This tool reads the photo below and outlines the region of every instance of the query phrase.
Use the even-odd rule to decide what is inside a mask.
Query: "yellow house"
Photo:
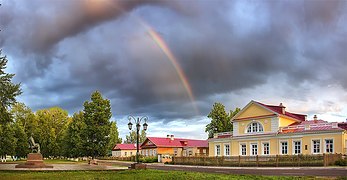
[[[136,149],[136,144],[116,144],[112,149],[112,156],[117,157],[129,157],[134,156],[136,155],[137,147]],[[139,149],[141,149],[140,147]]]
[[[306,120],[306,115],[287,112],[281,102],[280,106],[268,105],[254,101],[251,101],[237,114],[231,119],[233,126],[233,132],[217,133],[214,137],[209,139],[209,156],[245,156],[268,155],[285,155],[308,154],[338,153],[347,154],[347,132],[345,126],[340,128],[338,123],[319,120],[315,116],[313,120]]]

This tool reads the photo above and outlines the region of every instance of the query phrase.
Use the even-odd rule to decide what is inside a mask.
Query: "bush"
[[[336,163],[333,164],[340,166],[347,166],[347,158],[343,159],[340,159],[334,162]]]
[[[140,162],[145,163],[151,163],[158,162],[158,158],[156,157],[141,157],[139,160]]]

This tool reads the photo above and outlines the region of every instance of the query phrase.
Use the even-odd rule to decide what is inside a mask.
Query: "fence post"
[[[278,167],[279,156],[277,154],[276,157],[276,167]]]
[[[256,160],[257,168],[259,165],[259,158],[257,154],[256,156]]]
[[[327,157],[325,153],[323,153],[323,163],[325,167],[327,163],[326,164],[327,160]]]
[[[241,165],[241,156],[239,154],[238,159],[239,168]]]

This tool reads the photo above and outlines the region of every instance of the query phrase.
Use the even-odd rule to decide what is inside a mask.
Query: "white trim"
[[[247,156],[247,147],[247,143],[245,142],[239,142],[239,155],[242,156]],[[242,145],[245,145],[246,147],[245,148],[245,152],[246,154],[244,155],[242,155]]]
[[[264,133],[264,126],[260,121],[256,120],[253,120],[247,124],[244,130],[244,133],[247,134],[257,134]],[[259,131],[259,129],[260,127],[257,127],[258,131],[256,132],[248,132],[248,128],[254,123],[256,123],[260,124],[261,128],[262,128],[262,131]]]
[[[223,155],[226,156],[231,156],[231,147],[230,143],[227,143],[223,144],[224,151]],[[226,145],[229,145],[229,155],[226,154]]]
[[[304,153],[303,152],[303,146],[302,139],[293,139],[292,142],[292,155],[296,155]],[[300,142],[300,153],[295,153],[295,142]]]
[[[235,136],[236,134],[236,137],[239,133],[239,122],[233,122],[233,135]]]
[[[221,144],[215,144],[215,156],[216,156],[221,156]],[[219,146],[219,155],[217,153],[217,146]]]
[[[311,139],[311,154],[322,154],[322,139],[320,138],[315,138]],[[319,140],[320,144],[319,142],[319,152],[318,153],[314,153],[314,150],[313,141],[317,141],[315,140]]]
[[[324,142],[322,143],[324,143],[323,150],[324,153],[335,153],[335,140],[332,136],[332,138],[324,138]],[[326,140],[332,140],[333,141],[332,145],[333,143],[332,152],[326,152]]]
[[[279,154],[282,155],[288,155],[289,153],[289,145],[288,140],[279,140]],[[282,153],[282,143],[287,143],[287,153],[285,154]]]
[[[272,118],[271,119],[271,125],[270,129],[271,127],[270,131],[273,132],[277,132],[279,129],[279,118],[278,117],[274,117]]]
[[[261,155],[267,156],[270,155],[270,145],[270,141],[261,141]],[[265,143],[269,144],[269,151],[268,149],[269,153],[269,154],[264,154],[264,145]]]
[[[249,155],[251,156],[255,156],[259,154],[259,147],[258,142],[250,142],[249,145],[250,149],[249,147],[250,151]],[[256,147],[257,153],[255,154],[253,154],[252,150],[253,152],[253,148],[252,145],[256,145],[257,149]]]

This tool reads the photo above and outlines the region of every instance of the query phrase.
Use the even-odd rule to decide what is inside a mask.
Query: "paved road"
[[[347,177],[347,167],[277,167],[279,168],[273,167],[225,167],[203,166],[197,166],[175,165],[166,165],[159,163],[154,163],[152,164],[147,164],[147,168],[151,169],[166,170],[190,171],[201,172],[217,173],[228,174],[241,174],[264,175],[288,176],[317,176],[332,177],[336,177],[340,176]],[[115,164],[125,166],[130,166],[131,162],[113,161],[102,161],[100,162]]]

